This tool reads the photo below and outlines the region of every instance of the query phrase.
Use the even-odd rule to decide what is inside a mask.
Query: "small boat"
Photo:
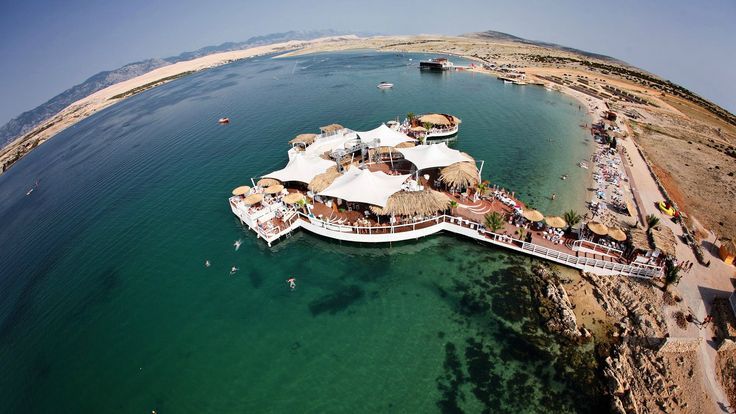
[[[225,117],[224,118],[220,118],[218,121],[218,123],[222,124],[226,124],[230,122],[229,118]]]
[[[507,80],[505,79],[503,80],[504,84],[511,84],[514,83],[510,80]]]
[[[380,82],[377,86],[377,88],[382,89],[389,89],[393,87],[394,85],[394,84],[386,82]]]
[[[33,192],[34,188],[31,188],[27,191],[26,196],[28,196]]]
[[[588,169],[588,165],[586,161],[580,161],[578,164],[579,167],[586,169]]]

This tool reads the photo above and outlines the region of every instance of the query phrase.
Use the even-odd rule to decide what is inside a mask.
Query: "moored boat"
[[[424,70],[443,71],[452,69],[455,65],[446,58],[434,58],[436,59],[431,59],[420,61],[420,69]]]
[[[377,88],[382,89],[389,89],[393,87],[394,85],[393,83],[385,82],[380,82],[377,86]]]
[[[226,124],[230,122],[229,118],[225,117],[218,119],[218,123],[222,124]]]

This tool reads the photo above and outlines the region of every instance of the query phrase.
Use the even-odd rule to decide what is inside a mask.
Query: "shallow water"
[[[73,126],[28,155],[0,177],[0,293],[0,405],[10,412],[211,412],[420,412],[464,410],[572,411],[586,407],[580,371],[590,363],[590,351],[564,345],[543,332],[524,277],[529,259],[446,235],[409,243],[370,247],[336,243],[301,232],[270,249],[239,226],[226,201],[230,190],[255,176],[284,166],[288,139],[334,121],[361,131],[407,112],[448,112],[464,120],[456,147],[484,161],[483,177],[517,192],[532,205],[550,214],[581,204],[585,173],[574,165],[593,149],[580,123],[589,122],[573,100],[541,88],[506,85],[490,77],[469,73],[422,74],[413,66],[422,56],[356,52],[281,59],[257,58],[196,74],[137,95]],[[379,91],[374,85],[383,80],[397,84],[393,90]],[[299,288],[289,292],[284,279],[295,275]],[[37,178],[41,184],[28,198],[24,194]],[[220,116],[230,116],[231,125],[216,125]],[[227,275],[233,265],[241,269],[235,276]],[[231,243],[244,239],[237,253]],[[554,191],[560,196],[553,202],[546,197]]]

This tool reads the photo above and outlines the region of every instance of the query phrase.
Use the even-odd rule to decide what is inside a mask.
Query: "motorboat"
[[[434,59],[431,59],[423,61],[420,61],[420,69],[425,70],[430,70],[443,71],[448,70],[454,68],[454,64],[445,58],[438,58]]]
[[[385,82],[380,82],[377,86],[377,88],[382,89],[389,89],[393,87],[394,85],[393,83]]]
[[[223,124],[228,124],[230,122],[229,118],[225,117],[224,118],[220,118],[218,121],[218,123]]]

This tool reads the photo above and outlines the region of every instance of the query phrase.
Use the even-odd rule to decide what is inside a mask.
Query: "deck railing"
[[[598,252],[609,255],[615,255],[620,256],[624,253],[622,250],[598,244],[588,240],[576,240],[573,244],[573,250],[577,250],[574,247],[585,248]]]

